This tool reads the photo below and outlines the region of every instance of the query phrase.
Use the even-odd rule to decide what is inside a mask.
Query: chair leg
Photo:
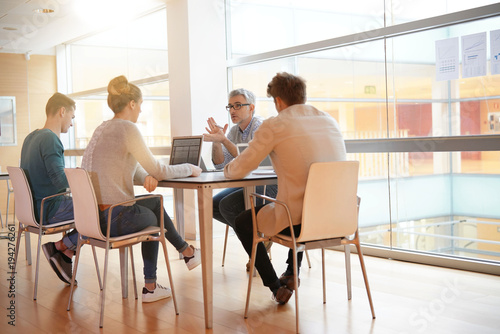
[[[95,246],[92,246],[92,249],[94,260],[96,271],[96,272],[98,279],[100,291],[104,290],[103,289],[103,286],[99,269],[99,263],[98,265],[97,255],[95,250]]]
[[[99,327],[101,328],[103,327],[104,309],[105,303],[106,283],[107,276],[108,264],[109,247],[106,247],[105,254],[105,260],[103,278],[103,288],[101,292],[100,301],[100,318]]]
[[[161,240],[160,242],[162,245],[166,264],[167,268],[167,272],[169,279],[172,295],[174,306],[175,311],[176,315],[179,315],[175,292],[173,280],[171,270],[170,264],[169,262],[167,249],[165,241],[163,239],[163,243]]]
[[[75,280],[78,268],[80,254],[81,248],[83,244],[81,239],[79,237],[77,245],[75,261],[73,270],[73,274],[70,287],[70,293],[68,301],[67,310],[68,311],[70,311],[70,308],[73,295],[74,287]]]
[[[251,289],[252,281],[254,275],[253,274],[249,274],[249,278],[248,285],[246,303],[244,317],[245,319],[248,318],[248,312]],[[252,247],[252,250],[250,260],[250,269],[249,273],[253,273],[255,268],[255,262],[257,246],[258,243],[254,240]]]
[[[34,295],[33,300],[36,300],[37,298],[37,290],[39,271],[40,257],[41,247],[42,227],[40,226],[39,230],[38,245],[37,250],[36,267],[35,274],[35,278]]]
[[[305,253],[309,269],[311,269],[311,264],[310,259],[308,253],[307,249],[306,251],[305,249]]]
[[[271,247],[269,247],[269,249],[267,251],[270,261],[272,261]],[[267,242],[271,242],[271,246],[272,246],[272,242],[270,241]]]
[[[323,248],[321,248],[322,256],[322,272],[323,290],[323,304],[327,303],[326,302],[326,282],[325,263],[325,249]]]
[[[134,290],[135,298],[137,301],[138,297],[137,286],[136,280],[135,267],[134,262],[133,251],[132,246],[129,246],[130,251],[130,255],[132,274],[133,278]]]
[[[6,215],[6,226],[8,226],[9,216],[9,212],[10,196],[11,192],[12,192],[9,185],[9,180],[7,180],[7,198]]]
[[[296,333],[299,333],[299,297],[298,290],[299,292],[298,279],[298,268],[297,255],[297,251],[295,246],[294,244],[293,251],[293,258],[294,278],[295,293],[296,319]]]
[[[30,239],[31,233],[26,233],[24,234],[25,240],[25,255],[27,262],[28,265],[31,265],[32,263],[31,250],[31,244]]]
[[[347,292],[348,300],[352,300],[351,278],[351,272],[350,253],[350,245],[349,244],[345,245],[344,244],[345,260],[346,280]]]
[[[222,267],[224,267],[226,251],[227,241],[228,237],[229,225],[226,225],[225,237],[224,241],[223,254],[222,263]]]
[[[370,305],[372,316],[373,320],[374,319],[376,318],[373,305],[368,279],[365,266],[361,249],[359,242],[359,236],[355,245],[357,249],[359,259],[363,274],[363,276],[367,293]]]
[[[11,271],[16,273],[18,254],[19,252],[20,240],[22,236],[22,232],[23,232],[21,224],[19,224],[17,237],[16,244],[14,262],[14,269]],[[29,233],[30,232],[25,232],[25,234]]]

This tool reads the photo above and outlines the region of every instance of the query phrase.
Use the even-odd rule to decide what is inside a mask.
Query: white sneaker
[[[167,287],[164,287],[157,283],[156,288],[152,291],[149,290],[145,287],[143,287],[142,294],[142,301],[143,303],[154,302],[163,299],[171,297],[172,293],[171,294],[171,289]]]
[[[184,256],[184,260],[187,267],[190,270],[194,269],[196,267],[201,264],[201,252],[199,248],[194,248],[191,244],[190,246],[193,250],[193,256],[189,257]]]

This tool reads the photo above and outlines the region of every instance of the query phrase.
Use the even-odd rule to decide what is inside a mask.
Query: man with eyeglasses
[[[229,113],[233,124],[227,136],[225,134],[228,128],[228,123],[223,126],[219,126],[212,117],[207,120],[208,126],[206,129],[209,133],[204,134],[204,141],[212,142],[212,161],[216,169],[221,169],[238,155],[237,144],[250,142],[253,138],[255,132],[264,120],[260,116],[255,116],[255,95],[251,92],[245,89],[240,88],[229,92],[229,100],[226,109]],[[243,188],[229,188],[223,190],[214,196],[213,201],[213,218],[234,228],[234,222],[237,216],[245,210],[243,192]],[[276,197],[277,191],[277,186],[267,186],[265,192],[267,196]],[[256,187],[256,191],[262,195],[264,186]],[[268,250],[271,244],[266,244]],[[250,268],[247,262],[247,270]]]

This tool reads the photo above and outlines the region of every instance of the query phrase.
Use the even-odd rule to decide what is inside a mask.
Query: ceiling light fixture
[[[38,9],[34,9],[33,11],[38,14],[49,14],[54,12],[54,10],[53,9],[39,8]]]

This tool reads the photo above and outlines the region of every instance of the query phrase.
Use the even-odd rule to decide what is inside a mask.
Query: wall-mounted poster
[[[465,78],[481,76],[486,76],[486,66],[487,62],[486,60],[487,46],[486,31],[481,33],[473,34],[472,35],[462,36],[462,77]]]
[[[459,41],[457,37],[441,40],[435,41],[436,63],[436,81],[451,80],[459,78]]]
[[[0,96],[0,146],[12,146],[17,144],[16,127],[16,116],[15,101],[15,97],[11,96]]]
[[[491,60],[491,74],[494,75],[500,74],[500,30],[493,30],[495,31],[490,31],[490,40]]]

